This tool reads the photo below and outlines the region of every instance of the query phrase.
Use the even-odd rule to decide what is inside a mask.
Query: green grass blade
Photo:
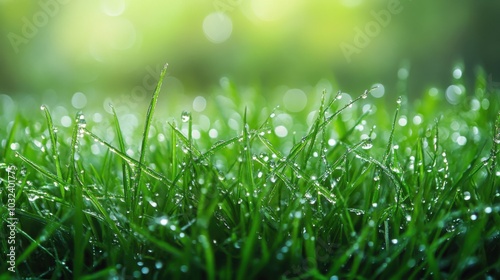
[[[124,159],[122,162],[122,166],[123,178],[122,176],[123,184],[123,189],[125,200],[129,206],[129,209],[132,209],[131,204],[132,202],[130,198],[131,183],[130,176],[132,171],[131,171],[130,167]],[[118,139],[119,147],[119,151],[124,155],[126,150],[124,140],[122,132],[117,114],[114,107],[110,104],[113,115],[114,124]]]
[[[52,147],[52,155],[54,162],[56,166],[56,173],[58,178],[62,181],[63,179],[62,170],[59,155],[57,137],[57,132],[55,127],[54,127],[51,115],[47,106],[43,105],[39,108],[43,111],[47,121],[48,129]],[[60,189],[62,198],[64,198],[65,194],[65,190],[61,185]]]
[[[382,163],[388,166],[390,166],[390,156],[393,146],[393,139],[396,126],[397,120],[401,106],[402,101],[401,96],[399,96],[397,102],[397,106],[396,110],[394,114],[391,130],[390,134],[385,153],[383,158]]]
[[[158,98],[164,78],[166,74],[168,64],[165,64],[161,72],[159,80],[151,100],[150,105],[147,112],[144,130],[141,145],[141,150],[139,160],[139,165],[143,166],[145,162],[145,157],[148,145],[149,133],[151,125]],[[133,205],[136,205],[138,198],[138,193],[140,185],[142,170],[142,168],[138,168],[136,171],[136,179],[134,188],[133,192]]]
[[[40,166],[22,155],[18,153],[14,154],[24,162],[31,167],[49,179],[54,182],[57,182],[60,186],[64,186],[65,182],[61,180],[58,176],[45,169],[44,167]]]

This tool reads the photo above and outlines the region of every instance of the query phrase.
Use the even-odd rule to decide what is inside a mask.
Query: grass
[[[166,122],[153,117],[165,73],[164,69],[145,118],[142,133],[127,134],[115,109],[102,123],[93,123],[81,112],[76,113],[72,129],[59,129],[54,123],[48,106],[42,106],[43,123],[36,117],[4,113],[0,118],[2,138],[1,177],[6,184],[7,167],[12,164],[18,167],[16,187],[17,246],[16,273],[4,272],[1,279],[29,277],[52,279],[68,278],[83,279],[379,279],[421,278],[436,279],[493,279],[500,276],[500,204],[498,155],[500,140],[500,90],[488,88],[484,74],[478,74],[476,86],[453,100],[454,105],[445,105],[444,92],[429,91],[419,100],[410,103],[405,95],[396,100],[372,98],[369,90],[352,99],[345,93],[320,93],[314,114],[294,113],[268,107],[267,103],[256,97],[247,102],[240,97],[236,86],[227,87],[225,95],[213,95],[218,107],[206,110],[217,138],[195,121],[195,113],[184,112],[179,120]],[[9,249],[3,225],[2,252]],[[2,206],[0,215],[7,224],[7,210]],[[3,202],[7,202],[7,191],[3,187],[0,194]],[[2,262],[2,272],[7,271],[7,264]]]

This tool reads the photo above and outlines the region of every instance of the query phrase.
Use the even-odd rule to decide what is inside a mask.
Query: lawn
[[[295,113],[292,106],[270,106],[262,94],[244,95],[238,85],[230,83],[205,97],[210,103],[202,114],[187,107],[184,113],[167,118],[158,115],[157,102],[169,96],[162,89],[163,70],[146,115],[138,117],[142,124],[132,132],[113,106],[108,114],[103,109],[98,120],[84,111],[68,110],[73,119],[69,128],[54,119],[51,104],[40,105],[40,111],[29,115],[10,109],[0,113],[1,152],[0,173],[2,179],[0,216],[2,220],[2,260],[10,252],[14,252],[14,265],[2,262],[2,278],[85,279],[434,279],[494,279],[500,276],[500,171],[498,159],[500,139],[500,89],[489,86],[485,73],[478,72],[474,88],[465,88],[458,78],[453,87],[445,89],[430,88],[415,100],[402,91],[400,97],[378,96],[369,84],[365,92],[310,90],[307,110]]]

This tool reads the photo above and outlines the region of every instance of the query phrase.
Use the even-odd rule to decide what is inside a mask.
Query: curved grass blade
[[[106,142],[96,135],[89,130],[85,130],[85,133],[92,137],[95,140],[104,145],[113,153],[117,155],[128,163],[131,167],[136,167],[148,175],[152,177],[169,186],[173,186],[172,182],[162,174],[148,167],[149,166],[142,165],[136,160],[121,152],[114,147],[110,144]]]
[[[10,147],[10,144],[14,142],[15,135],[20,121],[20,116],[18,115],[14,121],[8,137],[7,136],[7,141],[5,147]],[[13,150],[12,149],[6,148],[3,150],[4,159],[8,158],[9,152]]]
[[[47,170],[41,166],[40,166],[36,164],[19,153],[16,153],[15,156],[19,158],[24,162],[40,173],[54,182],[57,182],[60,186],[64,186],[66,183],[56,175]]]
[[[146,120],[143,135],[141,146],[141,151],[139,161],[139,165],[142,166],[144,165],[146,151],[147,149],[149,134],[153,116],[156,106],[158,98],[164,78],[165,77],[168,64],[165,64],[160,74],[159,80],[153,95],[146,116]],[[135,185],[133,191],[132,201],[132,205],[136,205],[138,197],[138,192],[141,180],[142,168],[138,168],[136,171],[136,178]]]
[[[168,243],[164,241],[157,238],[150,234],[148,230],[144,230],[142,226],[138,226],[132,223],[131,228],[136,232],[141,235],[153,244],[154,244],[159,248],[171,254],[175,257],[177,258],[181,258],[184,256],[183,255],[182,251],[174,247]]]
[[[132,208],[130,204],[131,203],[129,195],[129,192],[131,188],[131,183],[130,176],[132,171],[131,170],[130,166],[125,163],[128,161],[123,160],[122,164],[123,180],[122,178],[124,186],[123,184],[124,197],[126,202],[129,207],[129,209]],[[117,114],[113,105],[111,103],[110,106],[112,110],[114,122],[115,129],[117,134],[120,151],[121,153],[125,154],[125,144],[122,132]]]
[[[56,173],[58,178],[62,181],[63,179],[62,171],[61,166],[57,142],[57,137],[56,130],[53,124],[52,118],[48,108],[45,104],[40,107],[44,114],[47,121],[48,129],[52,147],[52,156],[54,160],[56,167]],[[60,189],[62,197],[63,199],[65,196],[65,191],[63,186],[61,186]]]
[[[389,160],[392,149],[392,146],[394,134],[396,126],[397,118],[398,117],[401,106],[401,96],[399,96],[397,102],[397,107],[394,116],[390,134],[387,146],[382,162],[383,164],[390,165],[390,162],[386,162]]]

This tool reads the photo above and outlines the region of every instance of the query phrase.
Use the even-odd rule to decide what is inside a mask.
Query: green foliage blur
[[[358,93],[376,83],[384,84],[387,96],[398,96],[398,72],[402,67],[410,73],[405,90],[412,96],[418,97],[431,86],[443,90],[452,83],[452,69],[462,67],[466,82],[472,83],[479,65],[493,81],[500,78],[500,38],[496,33],[500,26],[496,13],[500,8],[500,2],[481,0],[476,1],[346,0],[325,1],[285,0],[276,1],[254,0],[166,1],[88,0],[0,0],[0,94],[27,94],[54,102],[62,100],[70,101],[75,92],[81,92],[100,105],[105,98],[120,98],[124,96],[150,96],[162,65],[167,62],[170,66],[165,89],[177,100],[206,93],[219,86],[221,77],[227,77],[237,85],[258,89],[264,95],[281,95],[289,88],[315,87],[322,79],[332,83],[332,89]],[[140,102],[147,102],[148,98],[135,98]]]

